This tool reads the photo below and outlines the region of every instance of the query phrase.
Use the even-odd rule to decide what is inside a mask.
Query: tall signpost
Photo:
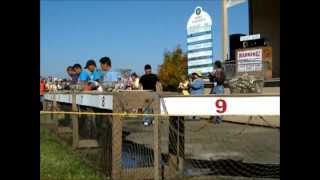
[[[228,59],[229,58],[228,55],[228,8],[235,6],[242,3],[246,2],[246,0],[222,0],[222,36],[222,61],[224,61]]]
[[[222,59],[223,57],[222,61],[224,61],[228,59],[228,21],[227,0],[222,0],[222,37]]]
[[[188,74],[195,72],[199,73],[206,74],[213,71],[213,66],[212,35],[212,21],[210,15],[201,8],[203,7],[196,7],[194,13],[190,17],[187,24],[187,38],[188,60]]]

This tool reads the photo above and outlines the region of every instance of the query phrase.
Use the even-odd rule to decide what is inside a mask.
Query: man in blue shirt
[[[201,79],[201,74],[199,73],[194,72],[193,74],[192,72],[192,77],[193,81],[190,83],[191,95],[203,95],[204,93],[204,82],[202,78]]]
[[[100,62],[100,67],[102,68],[98,70],[98,75],[101,83],[106,82],[117,82],[119,80],[120,76],[120,74],[118,72],[112,71],[112,67],[111,60],[109,57],[102,57],[99,62]]]
[[[99,81],[100,78],[98,72],[96,70],[96,64],[94,60],[88,60],[85,67],[85,70],[81,71],[79,78],[80,82],[97,81]]]

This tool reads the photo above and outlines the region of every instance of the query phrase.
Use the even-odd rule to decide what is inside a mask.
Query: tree
[[[158,71],[158,75],[163,87],[163,90],[168,91],[177,91],[178,86],[180,81],[181,81],[181,76],[183,75],[187,76],[187,57],[186,55],[178,45],[177,48],[172,51],[173,52],[167,51],[164,54],[163,64],[159,66]]]

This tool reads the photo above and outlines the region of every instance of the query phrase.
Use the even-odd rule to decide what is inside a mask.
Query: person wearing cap
[[[85,67],[85,70],[81,71],[79,78],[80,82],[97,81],[99,80],[99,76],[96,70],[96,64],[94,60],[88,60]]]
[[[192,82],[190,84],[190,94],[193,95],[203,95],[204,93],[204,82],[202,78],[201,73],[197,72],[193,72],[192,75]]]
[[[146,64],[144,68],[145,72],[145,74],[140,78],[139,83],[142,89],[145,90],[149,90],[156,91],[156,86],[159,81],[159,80],[156,74],[153,74],[152,71],[151,65],[147,64]]]

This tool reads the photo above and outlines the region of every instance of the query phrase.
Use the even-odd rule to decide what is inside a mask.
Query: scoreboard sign
[[[205,74],[213,71],[213,63],[212,59],[213,55],[212,48],[212,22],[211,18],[208,13],[203,10],[202,7],[196,7],[193,13],[189,19],[187,25],[187,38],[188,60],[188,74],[195,72],[199,72]]]

